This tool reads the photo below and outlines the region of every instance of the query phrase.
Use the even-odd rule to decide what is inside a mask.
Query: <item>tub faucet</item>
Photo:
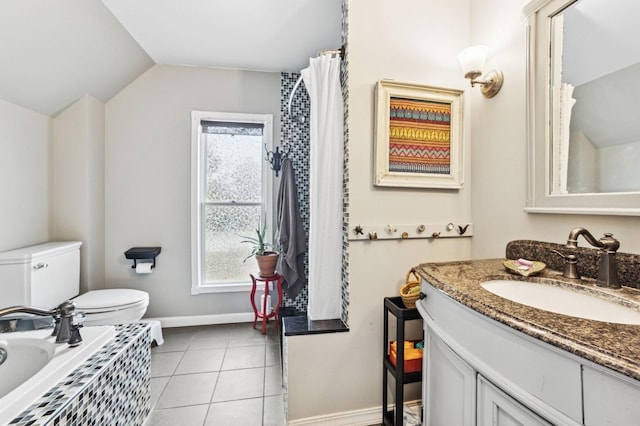
[[[52,316],[55,320],[55,327],[52,335],[56,336],[56,343],[68,343],[76,345],[82,340],[77,332],[78,325],[73,323],[75,305],[69,300],[62,303],[58,306],[50,310],[27,306],[16,306],[0,309],[0,317],[11,314],[18,313],[24,313],[41,316]]]
[[[575,228],[569,234],[566,247],[571,248],[577,248],[577,238],[581,235],[594,247],[600,249],[600,263],[598,276],[596,282],[598,286],[616,289],[621,287],[618,280],[616,257],[616,252],[620,245],[619,241],[615,239],[611,233],[605,233],[603,237],[598,240],[588,231],[584,228]]]

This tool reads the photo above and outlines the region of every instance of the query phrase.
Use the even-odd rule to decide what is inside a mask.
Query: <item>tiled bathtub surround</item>
[[[595,279],[573,280],[564,279],[559,271],[547,268],[538,275],[527,279],[507,272],[503,264],[504,259],[490,259],[440,263],[428,263],[417,266],[417,271],[430,284],[466,306],[514,329],[600,365],[604,366],[640,381],[640,336],[637,325],[614,324],[561,315],[512,302],[486,290],[480,285],[483,281],[497,279],[518,279],[552,283],[569,282],[595,288]],[[600,291],[608,292],[640,303],[640,290],[624,288],[617,290],[604,289]]]
[[[115,340],[104,347],[80,366],[63,381],[50,390],[19,416],[10,422],[10,425],[54,425],[85,426],[118,425],[129,426],[142,425],[150,410],[149,382],[150,378],[150,337],[148,324],[132,324],[116,326],[117,334]]]
[[[548,268],[560,271],[564,270],[564,259],[550,250],[556,250],[566,255],[571,254],[576,255],[578,262],[578,271],[582,277],[597,278],[600,261],[600,252],[596,249],[588,247],[588,243],[579,237],[579,247],[575,249],[571,248],[566,248],[564,244],[526,240],[516,240],[508,243],[506,249],[506,259],[513,259],[521,258],[543,262]],[[640,288],[640,255],[618,252],[616,256],[619,281],[621,285],[634,288]]]

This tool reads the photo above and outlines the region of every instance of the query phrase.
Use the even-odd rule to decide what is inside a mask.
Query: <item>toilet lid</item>
[[[106,289],[102,290],[94,290],[80,295],[73,299],[76,309],[81,310],[112,308],[144,302],[148,302],[149,296],[147,292],[131,289]]]

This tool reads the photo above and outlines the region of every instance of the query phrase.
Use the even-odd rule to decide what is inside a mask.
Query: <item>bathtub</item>
[[[9,333],[0,333],[0,347],[7,352],[7,358],[0,366],[0,424],[6,424],[27,408],[37,399],[72,372],[87,359],[115,337],[116,333],[113,326],[82,327],[81,332],[83,342],[77,347],[70,347],[66,344],[55,344],[55,337],[51,335],[51,329]]]

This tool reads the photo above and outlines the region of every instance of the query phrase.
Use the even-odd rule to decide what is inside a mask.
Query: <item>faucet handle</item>
[[[55,313],[52,317],[54,321],[54,324],[51,336],[57,336],[58,333],[60,328],[61,317],[59,313]]]
[[[615,252],[619,249],[620,244],[618,240],[614,238],[612,233],[604,233],[604,236],[598,241],[603,245],[602,249],[609,252]]]
[[[550,250],[562,257],[566,261],[563,273],[563,277],[573,279],[580,279],[581,277],[577,270],[577,258],[574,254],[570,254],[566,255],[556,250]]]
[[[86,318],[86,314],[83,312],[78,312],[73,314],[71,320],[69,338],[68,343],[70,347],[74,347],[79,345],[82,341],[80,330],[83,326],[84,321]]]
[[[69,346],[72,347],[78,346],[82,341],[82,336],[81,338],[80,329],[84,326],[80,323],[75,323],[71,325],[69,338],[68,343]]]

